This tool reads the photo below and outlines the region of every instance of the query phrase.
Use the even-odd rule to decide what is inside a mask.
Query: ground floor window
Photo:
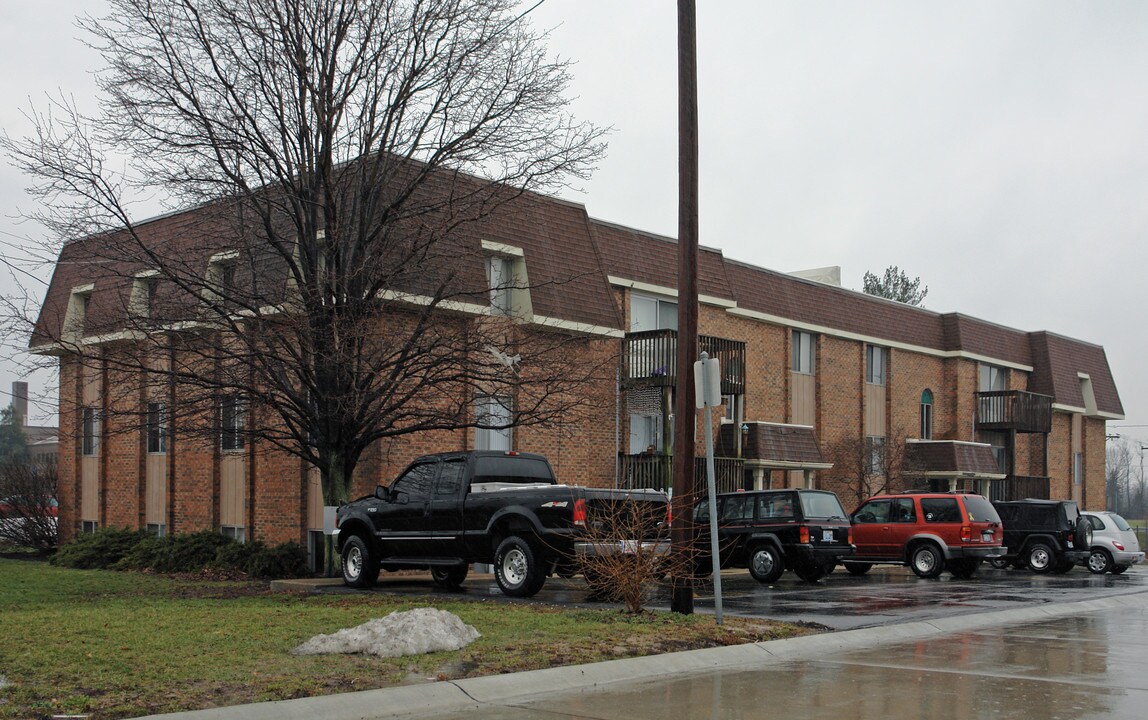
[[[146,527],[147,533],[160,537],[164,537],[166,533],[164,524],[156,523],[148,523]]]
[[[98,522],[94,521],[85,520],[81,522],[81,532],[87,534],[95,533],[98,528]]]
[[[221,533],[226,537],[228,537],[240,543],[245,543],[245,528],[238,526],[231,526],[225,525],[221,527]]]

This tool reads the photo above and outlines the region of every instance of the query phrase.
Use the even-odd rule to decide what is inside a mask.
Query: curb
[[[742,669],[804,659],[823,659],[828,653],[843,652],[1004,625],[1051,620],[1067,616],[1109,611],[1137,606],[1148,609],[1148,591],[1090,600],[988,612],[894,625],[850,630],[734,646],[686,651],[500,675],[237,706],[150,716],[139,720],[312,720],[317,716],[329,720],[390,720],[477,709],[481,706],[525,701],[537,696],[576,691],[585,692],[627,682],[650,682],[688,673]]]

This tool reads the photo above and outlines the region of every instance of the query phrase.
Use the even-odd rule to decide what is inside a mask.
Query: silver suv
[[[1092,540],[1087,566],[1092,573],[1101,574],[1108,572],[1115,574],[1123,573],[1132,565],[1142,562],[1145,555],[1140,549],[1136,535],[1124,518],[1115,513],[1107,511],[1085,511],[1080,514],[1089,521],[1092,528]]]

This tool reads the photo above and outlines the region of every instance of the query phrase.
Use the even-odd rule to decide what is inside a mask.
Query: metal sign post
[[[711,407],[721,404],[720,377],[720,364],[717,358],[710,359],[707,352],[702,352],[700,360],[694,363],[694,373],[697,407],[704,410],[705,445],[709,514],[711,557],[713,571],[715,600],[715,615],[717,624],[722,625],[723,621],[721,567],[719,548],[715,469],[713,452],[712,417]]]

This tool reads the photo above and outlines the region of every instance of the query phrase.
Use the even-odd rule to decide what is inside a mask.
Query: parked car
[[[1092,538],[1089,555],[1086,563],[1089,570],[1096,575],[1110,572],[1114,574],[1122,574],[1131,566],[1143,562],[1145,554],[1140,549],[1136,534],[1122,516],[1110,511],[1085,511],[1080,514],[1088,521],[1092,529]]]
[[[774,583],[788,568],[806,582],[816,582],[832,571],[841,556],[852,555],[851,527],[838,497],[833,492],[805,489],[781,489],[720,494],[716,497],[721,568],[746,567],[753,578],[762,583]],[[699,525],[699,546],[703,555],[701,562],[706,571],[712,565],[709,550],[709,502],[703,501],[696,505],[695,520]]]
[[[1068,572],[1073,566],[1087,562],[1091,545],[1092,528],[1088,521],[1082,518],[1075,501],[1026,499],[1015,501],[998,501],[993,503],[1004,524],[1004,541],[1009,550],[1005,557],[994,559],[994,567],[1027,567],[1035,573],[1058,572]]]
[[[980,495],[960,493],[908,493],[876,496],[865,501],[851,516],[856,554],[842,563],[852,575],[863,575],[875,564],[894,564],[907,565],[921,578],[936,578],[946,569],[958,578],[972,577],[984,559],[995,558],[1005,553],[1001,520],[988,499]]]

